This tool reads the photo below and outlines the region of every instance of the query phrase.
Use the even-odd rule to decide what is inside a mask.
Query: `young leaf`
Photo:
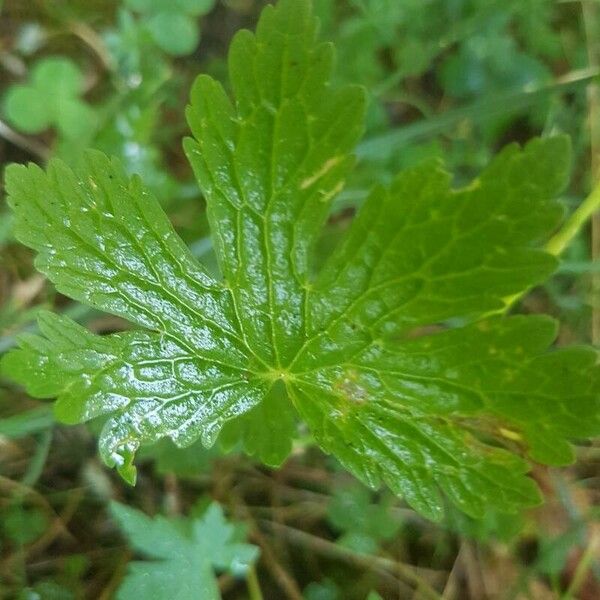
[[[40,317],[41,335],[28,336],[3,360],[4,370],[36,396],[57,397],[56,414],[68,423],[108,415],[100,441],[101,455],[130,481],[134,479],[133,455],[140,445],[166,437],[185,447],[198,438],[210,446],[226,422],[229,443],[241,437],[245,449],[274,465],[289,453],[298,415],[306,422],[318,444],[369,486],[384,482],[423,515],[440,518],[446,498],[473,517],[493,508],[509,513],[540,501],[524,455],[550,465],[572,460],[568,439],[599,434],[597,353],[584,348],[545,352],[555,337],[555,325],[545,317],[489,317],[506,306],[505,299],[542,281],[554,270],[557,260],[538,247],[559,223],[561,212],[554,198],[567,182],[570,146],[565,138],[538,139],[522,149],[510,145],[469,187],[452,189],[449,174],[434,161],[401,173],[389,188],[375,187],[342,242],[317,275],[311,268],[311,251],[336,196],[353,164],[351,153],[362,129],[363,93],[356,87],[331,87],[332,48],[316,42],[316,23],[308,0],[286,0],[264,10],[255,35],[243,30],[234,38],[228,59],[234,101],[217,82],[201,75],[194,87],[187,118],[195,138],[184,143],[207,202],[214,247],[224,279],[216,281],[195,261],[139,178],[128,179],[114,161],[92,152],[77,173],[55,160],[45,173],[37,167],[11,166],[6,173],[9,202],[16,213],[16,237],[39,253],[35,264],[68,296],[129,320],[143,329],[107,336],[93,335],[66,318],[46,313]]]
[[[151,518],[136,510],[114,502],[110,507],[113,516],[135,550],[153,561],[137,561],[129,564],[127,574],[117,593],[117,599],[126,600],[143,597],[149,597],[159,600],[168,599],[187,600],[197,599],[216,600],[220,597],[214,571],[229,571],[236,575],[241,573],[258,557],[258,548],[242,542],[240,538],[240,528],[225,521],[220,505],[212,503],[201,518],[188,523],[179,523],[160,516]]]

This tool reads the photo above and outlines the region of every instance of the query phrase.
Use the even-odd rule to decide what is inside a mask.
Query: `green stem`
[[[246,582],[248,590],[250,600],[264,600],[256,572],[255,567],[250,567],[247,572],[246,577]]]
[[[544,248],[546,252],[557,257],[563,252],[583,227],[600,207],[600,182],[592,191],[581,204],[573,213],[558,232],[548,241]],[[527,289],[504,299],[505,305],[501,310],[491,312],[490,315],[497,314],[504,314],[519,300],[530,290]]]
[[[593,560],[598,548],[598,539],[592,535],[592,538],[588,544],[577,566],[571,582],[566,592],[561,598],[561,600],[571,600],[575,598],[585,580],[585,579],[589,572]]]
[[[359,568],[371,570],[377,573],[386,572],[394,576],[400,581],[410,585],[414,588],[416,597],[422,600],[443,600],[443,596],[438,593],[419,572],[424,570],[398,561],[376,555],[369,555],[354,551],[325,539],[273,521],[261,520],[261,522],[275,532],[280,532],[291,542],[307,548],[312,552],[320,554],[329,559],[338,560]]]
[[[52,441],[53,433],[51,426],[49,428],[42,432],[40,436],[37,444],[35,453],[27,468],[27,469],[21,481],[25,486],[31,487],[35,486],[42,473],[47,460]]]
[[[600,182],[582,203],[574,212],[561,229],[549,240],[544,249],[555,256],[559,256],[576,236],[581,229],[592,216],[600,207]]]

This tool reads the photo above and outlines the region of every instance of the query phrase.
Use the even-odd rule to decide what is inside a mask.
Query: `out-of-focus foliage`
[[[188,54],[194,50],[198,44],[200,37],[200,33],[197,21],[197,17],[208,13],[214,6],[216,0],[126,0],[125,3],[128,8],[143,15],[143,24],[156,44],[163,50],[168,53],[176,56]]]
[[[6,95],[5,102],[5,111],[10,122],[18,128],[27,133],[39,133],[51,126],[57,127],[63,137],[71,143],[79,138],[88,136],[90,130],[94,129],[94,112],[80,97],[84,89],[83,75],[77,66],[70,59],[57,57],[43,58],[33,66],[29,83],[11,87]]]
[[[328,519],[332,526],[342,534],[336,543],[358,552],[367,554],[376,553],[380,542],[392,539],[397,535],[401,525],[400,520],[393,517],[391,510],[393,502],[391,497],[383,497],[377,502],[373,502],[371,494],[368,489],[361,486],[355,486],[337,490],[328,508]]]
[[[242,577],[258,556],[258,549],[244,542],[246,532],[243,526],[227,522],[219,505],[214,503],[207,507],[201,517],[187,520],[170,520],[157,516],[151,519],[141,512],[121,504],[113,503],[110,509],[114,518],[134,549],[150,561],[129,563],[127,574],[115,596],[121,600],[135,600],[141,595],[158,600],[168,600],[174,598],[178,600],[217,600],[220,596],[214,570],[231,573]]]

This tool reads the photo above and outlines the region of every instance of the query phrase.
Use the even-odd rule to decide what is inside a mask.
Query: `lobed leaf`
[[[45,313],[40,318],[41,335],[23,336],[20,347],[3,359],[3,370],[38,397],[57,397],[56,412],[67,423],[106,417],[99,448],[105,461],[134,481],[133,455],[139,446],[169,436],[178,446],[189,446],[197,439],[210,446],[222,429],[226,446],[238,443],[270,465],[282,462],[290,451],[300,416],[318,443],[369,486],[385,483],[420,513],[439,519],[448,500],[473,517],[491,509],[509,513],[539,502],[539,490],[528,475],[529,460],[561,465],[573,459],[568,439],[598,435],[600,428],[597,352],[582,347],[548,352],[556,334],[554,322],[544,317],[491,317],[506,307],[506,298],[539,283],[553,271],[557,261],[540,247],[560,221],[561,212],[555,199],[566,183],[570,160],[569,142],[563,137],[533,141],[524,148],[508,146],[470,186],[455,190],[441,164],[429,162],[400,174],[389,188],[375,187],[341,243],[317,274],[311,260],[312,248],[353,165],[352,150],[362,130],[364,95],[360,88],[331,86],[332,47],[318,42],[309,0],[283,0],[265,9],[255,34],[242,30],[231,44],[229,67],[233,97],[216,81],[201,75],[194,86],[187,117],[194,137],[184,144],[204,195],[222,281],[212,278],[177,237],[162,210],[137,177],[128,179],[116,162],[92,152],[76,173],[57,160],[44,172],[36,166],[11,166],[6,173],[9,202],[16,213],[16,237],[39,253],[35,263],[65,295],[125,318],[141,329],[105,336],[93,335],[68,319]]]
[[[202,517],[189,522],[179,522],[159,516],[151,518],[136,510],[115,502],[110,506],[113,516],[135,550],[154,561],[137,561],[129,563],[127,574],[117,593],[117,598],[124,600],[139,598],[141,594],[159,600],[167,599],[190,600],[201,598],[208,600],[218,600],[220,595],[214,571],[228,571],[239,574],[258,557],[258,548],[240,541],[238,528],[225,520],[221,507],[216,502],[209,506]]]

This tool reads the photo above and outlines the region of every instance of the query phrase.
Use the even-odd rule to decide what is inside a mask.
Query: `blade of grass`
[[[464,120],[478,121],[489,117],[521,112],[550,94],[572,90],[589,83],[600,75],[600,67],[573,71],[549,84],[543,86],[513,90],[480,100],[469,105],[442,113],[430,119],[422,120],[366,140],[358,146],[356,154],[360,160],[375,160],[384,159],[399,148],[408,144],[441,134]]]
[[[4,436],[11,439],[18,439],[36,433],[43,431],[51,427],[54,422],[52,405],[44,405],[34,409],[14,415],[4,419],[0,419],[0,436]]]

